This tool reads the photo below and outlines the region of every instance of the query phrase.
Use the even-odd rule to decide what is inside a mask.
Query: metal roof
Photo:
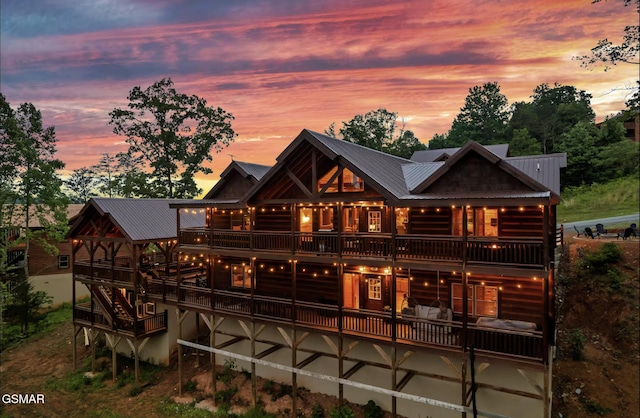
[[[402,196],[402,200],[466,200],[489,199],[520,199],[543,198],[548,198],[552,195],[550,191],[533,191],[529,192],[517,191],[499,191],[495,192],[489,191],[484,191],[480,192],[476,191],[467,191],[463,193],[459,192],[445,193],[413,194]]]
[[[413,161],[422,163],[427,162],[434,162],[437,160],[443,155],[451,156],[459,151],[461,147],[455,148],[447,148],[431,150],[425,150],[415,151],[410,158]],[[509,144],[495,144],[493,145],[483,145],[484,148],[501,158],[507,157],[509,149]]]
[[[18,203],[10,223],[16,226],[23,227],[25,220],[24,205]],[[41,228],[42,226],[41,220],[37,214],[36,205],[34,204],[30,206],[29,228]],[[67,207],[67,219],[72,220],[82,209],[86,205],[82,204],[69,204]],[[52,213],[46,213],[43,218],[49,222],[53,221]],[[10,205],[5,204],[5,208]]]
[[[407,164],[411,165],[416,163],[406,159],[388,154],[346,141],[334,138],[312,131],[308,131],[313,137],[335,154],[344,158],[347,162],[351,163],[354,167],[397,198],[409,192],[402,167]]]
[[[272,167],[269,166],[251,163],[236,161],[234,161],[240,169],[241,168],[248,175],[253,176],[256,180],[260,180],[268,171]]]
[[[164,199],[109,198],[92,198],[86,207],[93,206],[103,215],[108,215],[111,219],[131,241],[150,241],[166,239],[175,239],[177,231],[177,217],[176,210],[170,207],[170,203],[179,203],[200,202],[196,200]],[[205,213],[198,210],[181,212],[181,227],[191,227],[204,226],[206,221]]]
[[[566,154],[562,153],[544,155],[517,157],[508,157],[503,160],[508,163],[520,171],[532,178],[539,183],[547,187],[556,194],[560,195],[560,169],[567,166]]]
[[[431,175],[439,168],[445,163],[443,162],[433,162],[431,163],[407,164],[402,166],[405,180],[408,190],[412,190],[416,187]]]

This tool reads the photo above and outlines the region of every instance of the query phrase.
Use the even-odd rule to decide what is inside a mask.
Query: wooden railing
[[[340,255],[344,257],[367,257],[387,259],[393,257],[394,251],[397,259],[406,260],[462,261],[464,244],[461,236],[415,235],[397,235],[395,241],[390,234],[346,233],[339,236],[337,232],[295,232],[241,231],[219,230],[207,231],[203,228],[195,230],[192,228],[181,230],[181,243],[187,245],[200,245],[205,242],[210,242],[213,248],[222,248],[282,252],[303,254],[310,253],[332,255]],[[544,262],[544,247],[542,238],[496,237],[469,237],[466,246],[467,261],[474,263],[490,263],[526,266],[542,266]]]
[[[289,322],[307,327],[387,340],[393,338],[394,322],[392,313],[369,310],[340,309],[335,305],[298,301],[294,304],[292,300],[288,299],[254,295],[253,300],[250,294],[223,290],[214,290],[193,286],[183,284],[178,291],[176,282],[160,281],[153,279],[149,283],[147,296],[152,300],[178,301],[176,294],[180,294],[180,303],[194,307],[209,309],[213,312],[218,312],[247,317],[252,317],[281,322]],[[465,337],[462,322],[402,316],[398,315],[395,321],[395,338],[404,343],[436,346],[464,350],[463,344],[466,340],[466,347],[474,346],[478,351],[539,362],[546,361],[543,335],[540,331],[522,332],[483,327],[471,323],[467,324],[467,332]]]
[[[73,271],[75,275],[82,275],[94,279],[100,279],[108,281],[112,281],[116,284],[122,284],[122,287],[133,284],[133,269],[129,267],[118,266],[117,264],[112,268],[109,262],[94,262],[92,269],[90,261],[82,260],[84,261],[76,261],[74,264]]]
[[[198,227],[196,228],[187,228],[181,229],[180,234],[180,242],[185,245],[206,246],[211,246],[211,234],[209,229],[205,227]]]
[[[138,336],[146,335],[166,330],[167,326],[167,311],[141,318],[137,318],[122,316],[117,316],[116,321],[117,326],[113,327],[107,320],[103,312],[98,307],[94,306],[93,312],[90,306],[82,305],[75,305],[73,312],[73,316],[74,322],[84,325],[95,326],[105,329],[115,329],[126,334],[132,335],[137,327]]]
[[[401,235],[396,238],[397,259],[423,259],[449,261],[462,261],[462,251],[463,245],[462,238],[458,236],[452,237],[432,236],[428,235],[424,236]]]
[[[543,243],[539,240],[523,240],[521,239],[497,240],[474,238],[468,241],[467,246],[467,255],[468,261],[473,262],[528,265],[538,266],[543,264]]]

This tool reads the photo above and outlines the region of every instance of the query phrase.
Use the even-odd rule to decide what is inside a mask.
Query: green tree
[[[86,167],[81,167],[81,168],[73,170],[72,174],[63,182],[68,192],[68,197],[72,203],[86,203],[91,197],[95,195],[95,190],[96,182],[93,171]]]
[[[463,106],[453,122],[447,137],[448,145],[458,147],[471,140],[484,145],[502,143],[506,141],[508,123],[510,115],[507,98],[500,91],[500,87],[497,82],[489,82],[479,86],[475,86],[470,89]]]
[[[531,136],[537,139],[541,145],[543,154],[556,152],[555,145],[556,140],[571,129],[579,122],[594,122],[595,115],[590,105],[591,95],[572,86],[566,86],[555,83],[552,88],[546,83],[535,87],[530,104],[523,101],[512,106],[513,112],[509,125],[512,130],[526,128]]]
[[[154,191],[159,197],[194,197],[202,191],[195,184],[194,175],[199,172],[208,174],[213,171],[202,164],[206,161],[212,161],[211,150],[219,152],[236,138],[231,125],[233,116],[222,109],[207,106],[206,100],[194,95],[181,94],[174,90],[172,79],[162,79],[144,90],[137,86],[130,91],[128,109],[114,109],[110,114],[114,134],[125,136],[129,147],[128,153],[130,157],[139,159],[151,169],[151,180]]]
[[[412,131],[406,130],[403,122],[399,130],[396,134],[398,126],[398,115],[394,112],[390,112],[384,108],[380,108],[369,112],[363,115],[357,115],[348,122],[342,122],[342,127],[339,132],[343,140],[387,153],[405,158],[410,158],[414,151],[426,149],[425,145],[419,142]],[[325,132],[328,136],[337,137],[335,130],[335,123],[332,123]]]
[[[531,137],[527,129],[525,128],[514,130],[509,146],[509,151],[511,156],[525,156],[541,154],[541,147],[539,142],[535,138]]]
[[[591,185],[596,178],[596,174],[594,168],[598,150],[597,146],[598,134],[597,129],[593,123],[579,122],[567,132],[563,134],[561,140],[557,145],[558,151],[562,152],[566,152],[568,163],[563,182],[563,186],[578,186],[584,184]]]
[[[605,72],[613,65],[620,63],[632,64],[639,65],[640,63],[638,54],[640,53],[640,25],[628,25],[623,28],[622,42],[619,44],[615,44],[607,38],[599,40],[596,46],[592,48],[590,54],[577,57],[575,58],[582,61],[582,66],[588,68],[603,63]],[[635,4],[635,13],[640,13],[640,0],[623,0],[624,6],[627,7]],[[592,3],[598,3],[602,0],[593,0]],[[637,22],[638,17],[634,18]]]
[[[41,112],[32,104],[24,103],[14,111],[1,93],[0,96],[0,174],[2,181],[0,188],[0,228],[2,239],[0,250],[0,275],[13,281],[17,290],[10,296],[29,302],[21,305],[23,332],[27,332],[31,314],[29,308],[35,299],[47,301],[34,292],[29,282],[29,255],[32,242],[37,242],[49,253],[54,254],[58,251],[54,245],[49,244],[47,240],[62,240],[67,229],[67,199],[61,191],[62,181],[55,172],[65,167],[60,160],[54,158],[56,150],[56,140],[54,127],[43,127]],[[6,255],[9,244],[9,236],[4,232],[20,230],[18,235],[12,233],[11,245],[24,244],[22,267],[9,272]],[[30,228],[33,216],[37,218],[41,228],[34,230]],[[25,297],[20,296],[22,291],[27,292]]]
[[[96,185],[100,194],[104,195],[110,198],[114,197],[116,188],[115,177],[118,161],[116,156],[113,156],[107,153],[102,154],[98,163],[89,168],[93,172]]]

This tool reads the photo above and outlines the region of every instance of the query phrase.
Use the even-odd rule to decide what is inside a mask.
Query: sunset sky
[[[239,0],[233,1],[167,0],[2,0],[0,8],[0,90],[14,107],[29,101],[43,112],[45,126],[55,125],[58,141],[58,157],[66,163],[68,170],[95,164],[102,153],[114,154],[127,149],[122,138],[113,134],[107,123],[110,110],[127,105],[127,93],[135,86],[146,87],[164,77],[171,77],[178,91],[206,98],[210,105],[220,106],[234,115],[235,143],[214,158],[214,175],[199,181],[202,188],[210,187],[233,156],[238,160],[269,164],[304,127],[321,132],[329,126],[382,106],[397,113],[424,144],[436,133],[446,133],[471,87],[496,80],[510,103],[528,99],[536,85],[543,83],[573,85],[593,95],[592,105],[599,121],[623,108],[627,90],[638,78],[638,66],[624,63],[605,72],[601,68],[585,69],[572,56],[586,54],[603,37],[619,43],[624,25],[637,25],[638,17],[635,7],[624,7],[621,0],[591,4],[591,0],[474,0],[393,1],[385,0]]]

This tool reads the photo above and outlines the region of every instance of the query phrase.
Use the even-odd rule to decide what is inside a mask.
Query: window
[[[335,167],[318,180],[318,191],[322,191],[323,188],[327,187],[325,193],[350,192],[359,192],[364,190],[364,181],[347,168],[343,168],[342,172],[327,186],[327,185],[339,168]],[[341,188],[338,187],[341,182]]]
[[[468,292],[467,309],[470,316],[477,316],[498,317],[498,288],[495,286],[477,285],[468,285]],[[462,284],[458,283],[452,283],[452,306],[455,313],[462,314],[463,309]]]
[[[70,256],[68,255],[59,255],[58,258],[58,268],[61,269],[67,269],[69,268],[70,260]]]
[[[368,214],[368,231],[371,232],[381,232],[381,212],[379,211],[369,211]]]
[[[250,266],[246,265],[238,264],[233,264],[231,267],[232,286],[235,287],[250,289],[251,287],[251,271]]]
[[[498,210],[494,208],[490,209],[486,208],[467,208],[467,231],[468,235],[485,236],[498,236]],[[452,211],[452,235],[460,236],[463,232],[462,223],[462,208],[454,208]]]
[[[300,232],[313,232],[313,210],[310,208],[301,208],[299,214]]]
[[[322,208],[320,212],[320,230],[332,230],[333,228],[333,208]]]
[[[381,278],[377,277],[379,278],[369,278],[368,281],[368,299],[373,300],[381,300]]]
[[[145,304],[145,310],[146,314],[153,315],[155,314],[155,308],[156,306],[154,302],[148,302],[146,303]]]
[[[359,232],[359,225],[358,208],[352,207],[345,207],[343,210],[343,226],[344,232]]]

